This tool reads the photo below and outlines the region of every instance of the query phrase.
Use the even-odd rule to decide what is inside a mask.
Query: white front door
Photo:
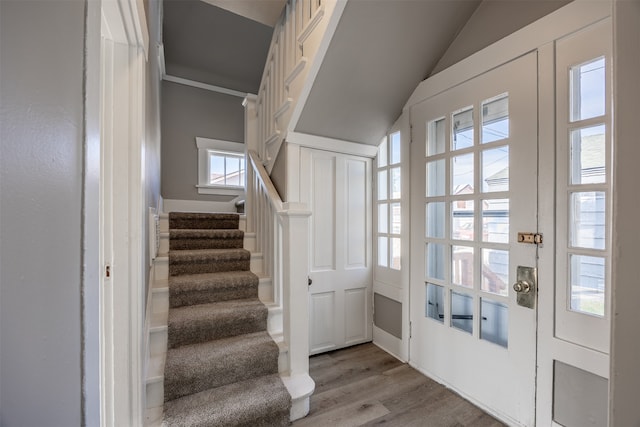
[[[301,153],[301,169],[307,172],[301,176],[302,201],[308,204],[312,210],[311,227],[309,307],[310,313],[310,353],[315,354],[372,340],[372,300],[371,227],[371,159],[312,149],[302,148]]]
[[[534,426],[535,418],[536,329],[537,307],[530,308],[519,306],[513,286],[517,281],[518,266],[536,268],[537,244],[518,243],[518,232],[536,233],[537,229],[537,162],[538,152],[537,53],[530,53],[416,104],[411,110],[412,139],[411,240],[411,322],[410,363],[426,374],[442,382],[491,413],[514,425]]]

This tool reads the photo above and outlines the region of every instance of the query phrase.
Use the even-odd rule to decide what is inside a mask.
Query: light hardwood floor
[[[504,425],[458,395],[424,376],[406,364],[402,363],[371,343],[310,357],[310,374],[316,383],[316,391],[311,397],[310,412],[307,417],[291,424],[295,427],[316,426],[338,427],[365,426],[397,426],[460,427],[464,426],[483,427],[496,427]]]

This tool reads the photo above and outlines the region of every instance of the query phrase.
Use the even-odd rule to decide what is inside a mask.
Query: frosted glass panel
[[[473,331],[473,298],[469,295],[452,292],[451,295],[451,326],[471,334]]]
[[[390,169],[391,189],[391,199],[401,199],[401,172],[400,167],[395,167]]]
[[[428,124],[428,132],[427,151],[427,155],[432,155],[444,153],[445,149],[445,119],[441,119],[439,120],[433,121]]]
[[[388,251],[388,237],[378,237],[378,265],[384,267],[388,267],[389,252]]]
[[[474,200],[459,200],[451,203],[451,229],[452,239],[461,240],[467,240],[472,241],[474,238]]]
[[[391,244],[391,263],[390,268],[397,270],[401,269],[401,238],[390,238]]]
[[[482,231],[483,241],[494,243],[509,243],[509,199],[487,199],[482,202],[482,223],[483,229]]]
[[[605,258],[580,255],[570,255],[570,273],[571,293],[570,310],[600,316],[604,316],[605,304]]]
[[[465,246],[452,246],[452,283],[461,286],[470,288],[474,288],[474,248]]]
[[[443,202],[426,203],[426,237],[439,238],[444,238],[445,234],[445,203]]]
[[[509,191],[509,146],[504,146],[499,148],[486,150],[482,151],[482,184],[483,192]]]
[[[396,132],[390,135],[390,159],[389,164],[391,165],[399,163],[401,160],[401,136],[400,132]]]
[[[451,192],[453,195],[466,194],[472,194],[474,191],[474,153],[470,153],[465,155],[453,157],[451,161],[452,167],[452,187]]]
[[[484,103],[482,105],[482,143],[487,143],[504,139],[509,138],[509,102],[508,95],[506,94],[498,98]]]
[[[487,341],[494,343],[506,348],[508,347],[508,307],[505,305],[488,299],[482,298],[481,303],[481,319],[480,338]]]
[[[481,290],[503,296],[508,296],[509,270],[509,251],[490,249],[482,249],[482,279]]]
[[[470,108],[452,115],[452,150],[457,150],[473,146],[474,142],[473,110],[471,106]]]
[[[378,207],[378,232],[381,233],[388,233],[388,206],[385,202],[384,204],[380,204]]]
[[[388,187],[387,183],[388,177],[387,171],[383,170],[378,172],[378,200],[386,200],[388,197],[388,193],[387,191]]]
[[[426,244],[426,256],[427,260],[426,265],[426,276],[430,278],[444,280],[445,276],[445,248],[443,244],[431,243]]]
[[[445,159],[435,161],[427,163],[427,174],[426,181],[427,195],[428,197],[437,196],[443,196],[445,193]]]
[[[571,180],[572,184],[579,184],[602,183],[606,182],[606,159],[605,126],[603,125],[589,127],[578,129],[571,131]]]
[[[426,288],[426,297],[425,316],[431,318],[440,322],[444,324],[444,288],[435,284],[427,283]]]
[[[577,192],[571,194],[571,246],[593,249],[605,249],[606,245],[606,228],[605,223],[606,217],[606,198],[604,192]]]
[[[605,114],[605,87],[605,58],[599,58],[592,61],[571,68],[570,72],[571,90],[571,115],[572,121],[584,120],[590,118],[600,116]]]

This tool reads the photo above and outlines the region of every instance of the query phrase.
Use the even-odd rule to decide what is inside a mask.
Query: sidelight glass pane
[[[429,122],[427,130],[427,156],[444,153],[445,149],[445,118],[430,122]]]
[[[385,203],[378,205],[378,233],[388,233],[388,204]]]
[[[451,238],[458,240],[467,240],[471,241],[474,240],[474,200],[460,200],[451,203]]]
[[[389,164],[391,165],[399,163],[401,160],[401,136],[400,132],[396,132],[390,135],[390,160]]]
[[[452,291],[451,294],[451,326],[471,334],[473,331],[473,297],[469,295],[457,293]]]
[[[570,280],[571,288],[570,309],[574,311],[600,316],[604,316],[605,310],[605,258],[580,255],[570,255]]]
[[[426,203],[426,237],[439,238],[444,238],[445,234],[445,203],[443,202]]]
[[[509,243],[509,199],[487,199],[482,201],[482,240],[486,242],[497,243]]]
[[[469,153],[469,154],[453,157],[451,161],[452,169],[451,193],[454,195],[466,194],[470,194],[474,193],[474,153]]]
[[[385,200],[388,198],[388,194],[387,190],[388,188],[387,179],[387,172],[388,171],[384,170],[378,172],[378,200]]]
[[[378,237],[378,265],[382,267],[388,267],[389,252],[388,251],[388,237]]]
[[[387,156],[388,146],[387,139],[385,136],[378,148],[378,167],[383,167],[387,166]]]
[[[441,196],[445,195],[445,159],[429,162],[427,164],[426,189],[427,188],[426,197]]]
[[[504,250],[486,249],[482,249],[482,275],[481,288],[483,291],[503,296],[507,296],[509,290],[508,286],[509,280],[509,252]]]
[[[430,278],[444,280],[445,276],[445,248],[443,244],[431,243],[426,244],[426,276]]]
[[[391,244],[391,262],[390,267],[391,269],[400,270],[401,268],[401,238],[390,238]]]
[[[482,191],[486,192],[509,191],[509,146],[504,146],[494,149],[484,150],[482,153]]]
[[[401,234],[401,208],[400,203],[393,203],[390,205],[391,213],[391,229],[390,234]]]
[[[431,318],[440,322],[444,324],[444,288],[435,284],[427,283],[426,286],[426,299],[425,316]]]
[[[391,189],[391,199],[401,199],[401,172],[400,167],[395,167],[390,169]]]
[[[461,286],[469,288],[474,288],[474,248],[465,246],[452,246],[452,252],[451,256],[452,260],[452,283]]]
[[[473,108],[469,106],[469,108],[452,115],[452,150],[457,150],[467,148],[473,146],[474,142]]]
[[[605,132],[605,125],[599,125],[590,127],[578,129],[571,131],[571,184],[581,184],[602,183],[606,182],[606,155]]]
[[[576,121],[604,115],[606,110],[605,93],[606,95],[605,72],[605,58],[601,57],[586,63],[572,67],[570,71],[571,103],[571,121]]]
[[[593,249],[605,249],[606,245],[606,228],[605,224],[606,218],[606,201],[605,192],[577,192],[571,194],[571,234],[571,246]]]
[[[499,345],[506,348],[508,347],[508,307],[501,303],[484,298],[481,298],[481,314],[480,337],[482,339]]]
[[[482,143],[487,143],[504,139],[509,138],[509,113],[508,94],[504,94],[492,100],[486,101],[482,104]]]

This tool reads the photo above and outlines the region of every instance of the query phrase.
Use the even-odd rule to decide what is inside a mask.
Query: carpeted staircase
[[[235,214],[170,213],[168,346],[164,378],[164,426],[281,426],[289,424],[291,398],[278,373],[279,348],[267,332],[267,308],[258,300],[258,277],[250,271],[250,252],[243,249],[244,233],[238,229],[239,217]]]

